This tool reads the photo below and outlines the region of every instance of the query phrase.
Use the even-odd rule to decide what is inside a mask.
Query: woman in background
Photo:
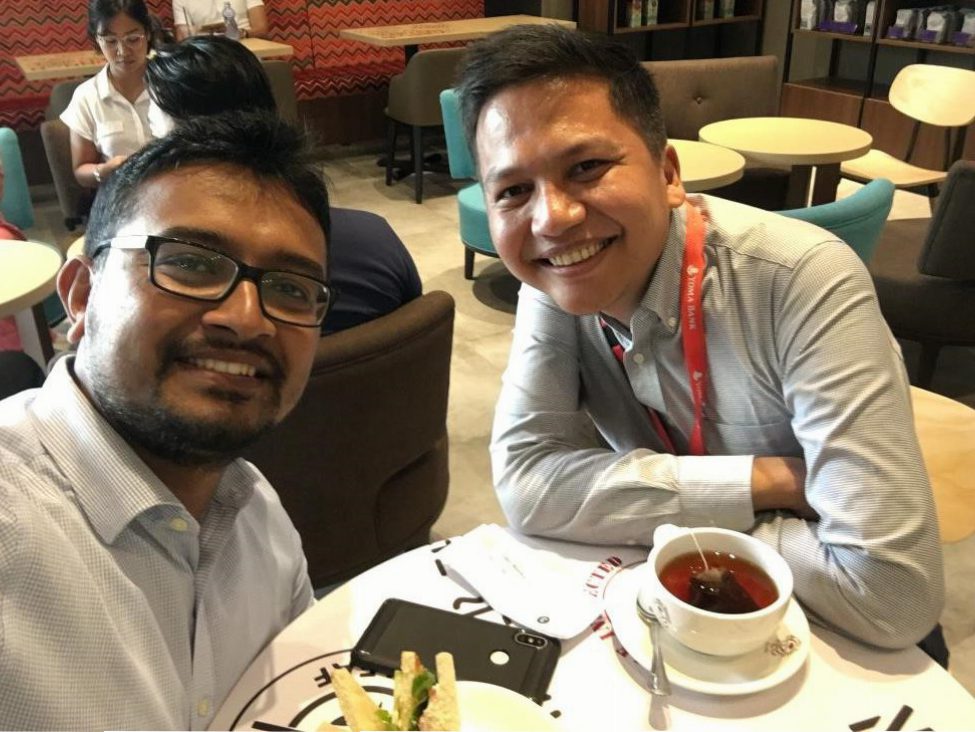
[[[144,0],[90,0],[88,15],[88,35],[105,57],[107,64],[99,73],[78,87],[60,119],[71,129],[71,152],[75,178],[84,187],[95,188],[106,180],[125,159],[151,139],[148,119],[149,97],[145,90],[144,75],[148,54],[152,41],[152,21]]]

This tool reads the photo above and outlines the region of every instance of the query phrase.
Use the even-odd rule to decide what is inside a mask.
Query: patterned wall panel
[[[483,13],[483,0],[265,0],[271,29],[271,38],[291,45],[294,49],[293,65],[299,99],[382,89],[390,76],[402,70],[405,57],[401,48],[384,49],[338,38],[340,28],[481,17]],[[13,60],[14,56],[86,49],[87,0],[0,0],[0,125],[23,129],[39,127],[53,81],[28,82]],[[165,27],[172,27],[172,0],[147,0],[150,10],[158,15]]]

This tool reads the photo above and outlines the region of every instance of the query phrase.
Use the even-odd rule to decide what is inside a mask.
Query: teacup
[[[641,606],[654,613],[666,631],[682,644],[698,652],[719,656],[741,655],[760,647],[772,636],[784,616],[793,591],[793,576],[785,560],[770,546],[740,532],[716,528],[694,528],[693,533],[687,528],[666,524],[658,527],[653,534],[653,544],[640,586],[638,601]],[[770,604],[757,610],[735,614],[700,609],[671,593],[660,580],[660,572],[673,560],[682,555],[698,552],[698,546],[701,550],[733,554],[750,562],[763,571],[774,584],[778,596]]]

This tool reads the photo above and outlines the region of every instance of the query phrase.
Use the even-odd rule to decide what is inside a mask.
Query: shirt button
[[[645,360],[644,354],[640,353],[635,353],[633,356],[633,361],[637,364],[643,364]]]
[[[188,522],[184,519],[180,517],[176,517],[169,521],[169,527],[173,530],[181,533],[187,531],[188,527]]]
[[[677,323],[677,319],[674,317],[670,317],[667,322],[669,326],[669,327],[673,328],[676,327]]]
[[[209,699],[205,697],[199,700],[197,706],[197,712],[198,716],[202,717],[206,717],[209,713],[210,707]]]

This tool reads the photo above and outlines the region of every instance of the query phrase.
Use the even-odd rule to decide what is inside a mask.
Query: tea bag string
[[[700,546],[693,529],[689,528],[689,532],[703,562],[705,571],[710,570],[704,553]]]

